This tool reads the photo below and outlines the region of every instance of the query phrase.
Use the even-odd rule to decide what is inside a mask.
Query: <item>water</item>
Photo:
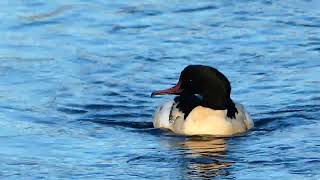
[[[208,179],[212,178],[225,179],[320,179],[320,136],[319,131],[320,101],[320,14],[318,1],[213,1],[127,1],[115,2],[98,0],[90,1],[73,0],[69,1],[1,1],[0,48],[0,179]],[[204,64],[216,67],[226,74],[232,83],[232,98],[244,104],[255,120],[256,128],[244,136],[226,139],[198,138],[181,137],[152,128],[152,114],[157,105],[174,97],[150,98],[151,91],[168,87],[176,83],[181,70],[188,64]]]

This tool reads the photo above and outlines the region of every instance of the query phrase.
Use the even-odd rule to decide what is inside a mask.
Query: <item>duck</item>
[[[151,97],[154,97],[162,95],[175,95],[174,99],[164,103],[157,108],[153,117],[153,124],[154,128],[165,129],[171,131],[176,134],[191,136],[196,135],[208,135],[220,137],[228,137],[242,134],[247,132],[254,127],[254,122],[242,104],[234,102],[231,98],[231,84],[225,75],[215,68],[204,65],[189,65],[182,70],[177,84],[170,88],[152,92]]]

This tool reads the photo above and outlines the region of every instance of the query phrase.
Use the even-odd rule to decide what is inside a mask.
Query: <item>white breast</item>
[[[169,121],[169,117],[170,115],[171,109],[174,103],[174,101],[169,101],[158,107],[154,115],[154,119],[153,124],[155,128],[164,128],[169,129],[170,125]]]
[[[227,112],[226,110],[212,110],[212,109],[200,106],[197,107],[192,110],[186,119],[184,119],[184,114],[177,109],[176,106],[177,104],[173,101],[169,101],[158,108],[155,113],[154,120],[154,127],[168,129],[178,134],[189,135],[205,135],[226,136],[230,136],[246,132],[254,126],[253,122],[249,115],[241,104],[235,104],[238,111],[235,119],[231,119],[226,116]]]

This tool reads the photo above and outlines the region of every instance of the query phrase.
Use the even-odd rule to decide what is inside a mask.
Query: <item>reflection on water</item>
[[[234,164],[234,162],[229,161],[226,159],[227,155],[227,139],[222,138],[206,137],[192,137],[184,139],[186,140],[177,143],[178,146],[182,148],[187,150],[185,155],[188,160],[187,165],[187,174],[186,172],[188,178],[211,178],[211,177],[227,175],[229,174],[228,170],[226,169]]]
[[[211,139],[203,138],[205,139],[197,138],[188,138],[186,141],[178,144],[189,149],[189,154],[186,155],[194,158],[189,162],[188,167],[188,171],[187,173],[190,178],[196,178],[194,177],[203,178],[208,178],[223,175],[229,175],[228,170],[225,170],[226,167],[232,166],[233,162],[226,161],[224,158],[227,152],[227,140],[222,138],[215,138]]]
[[[202,156],[209,157],[222,157],[224,156],[226,151],[227,151],[227,140],[223,138],[205,137],[191,137],[186,139],[186,141],[182,142],[181,142],[177,145],[190,149],[191,155],[194,157]]]

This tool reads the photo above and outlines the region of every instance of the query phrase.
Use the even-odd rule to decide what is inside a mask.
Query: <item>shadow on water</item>
[[[112,117],[107,114],[94,114],[93,110],[88,106],[83,106],[89,108],[83,109],[91,114],[91,115],[77,119],[77,121],[83,121],[95,123],[116,128],[121,131],[126,130],[133,131],[139,133],[146,133],[147,135],[160,136],[161,138],[160,142],[164,146],[169,146],[170,152],[178,152],[178,158],[174,155],[166,156],[154,154],[145,154],[133,157],[126,161],[128,164],[133,166],[150,162],[170,162],[177,163],[179,166],[184,179],[210,179],[216,177],[230,176],[233,165],[237,163],[234,159],[228,157],[228,139],[209,136],[196,136],[188,137],[175,135],[168,132],[153,128],[152,122],[120,121],[116,117],[113,121]],[[317,116],[319,115],[320,105],[300,105],[298,106],[290,106],[280,109],[255,115],[255,128],[253,131],[254,135],[260,134],[263,135],[279,129],[306,124],[313,123]],[[130,114],[126,115],[130,118]],[[151,116],[147,118],[151,120]]]
[[[295,106],[289,106],[276,111],[271,111],[263,113],[257,114],[254,116],[258,117],[255,121],[255,127],[253,131],[265,133],[273,131],[280,129],[287,128],[293,126],[311,124],[315,122],[319,116],[320,106],[320,105],[315,104],[313,105],[307,105],[301,106],[303,105]]]
[[[320,105],[307,105],[301,106],[290,106],[277,110],[256,114],[254,114],[255,127],[253,131],[262,132],[268,132],[284,128],[291,126],[307,124],[313,123],[316,118],[320,115],[316,113],[320,111]],[[83,121],[101,124],[101,125],[114,127],[119,128],[126,128],[134,130],[148,130],[153,129],[153,124],[151,121],[152,117],[146,114],[140,115],[133,113],[129,114],[121,113],[117,115],[101,114],[96,114],[92,111],[99,111],[102,109],[107,109],[110,107],[106,105],[104,106],[102,105],[98,107],[92,108],[91,105],[84,105],[83,108],[76,107],[60,108],[57,110],[70,114],[83,114],[90,113],[85,116],[78,119],[79,121]],[[126,117],[126,119],[135,118],[146,118],[151,120],[149,122],[131,121],[119,121],[118,119],[122,117]]]

